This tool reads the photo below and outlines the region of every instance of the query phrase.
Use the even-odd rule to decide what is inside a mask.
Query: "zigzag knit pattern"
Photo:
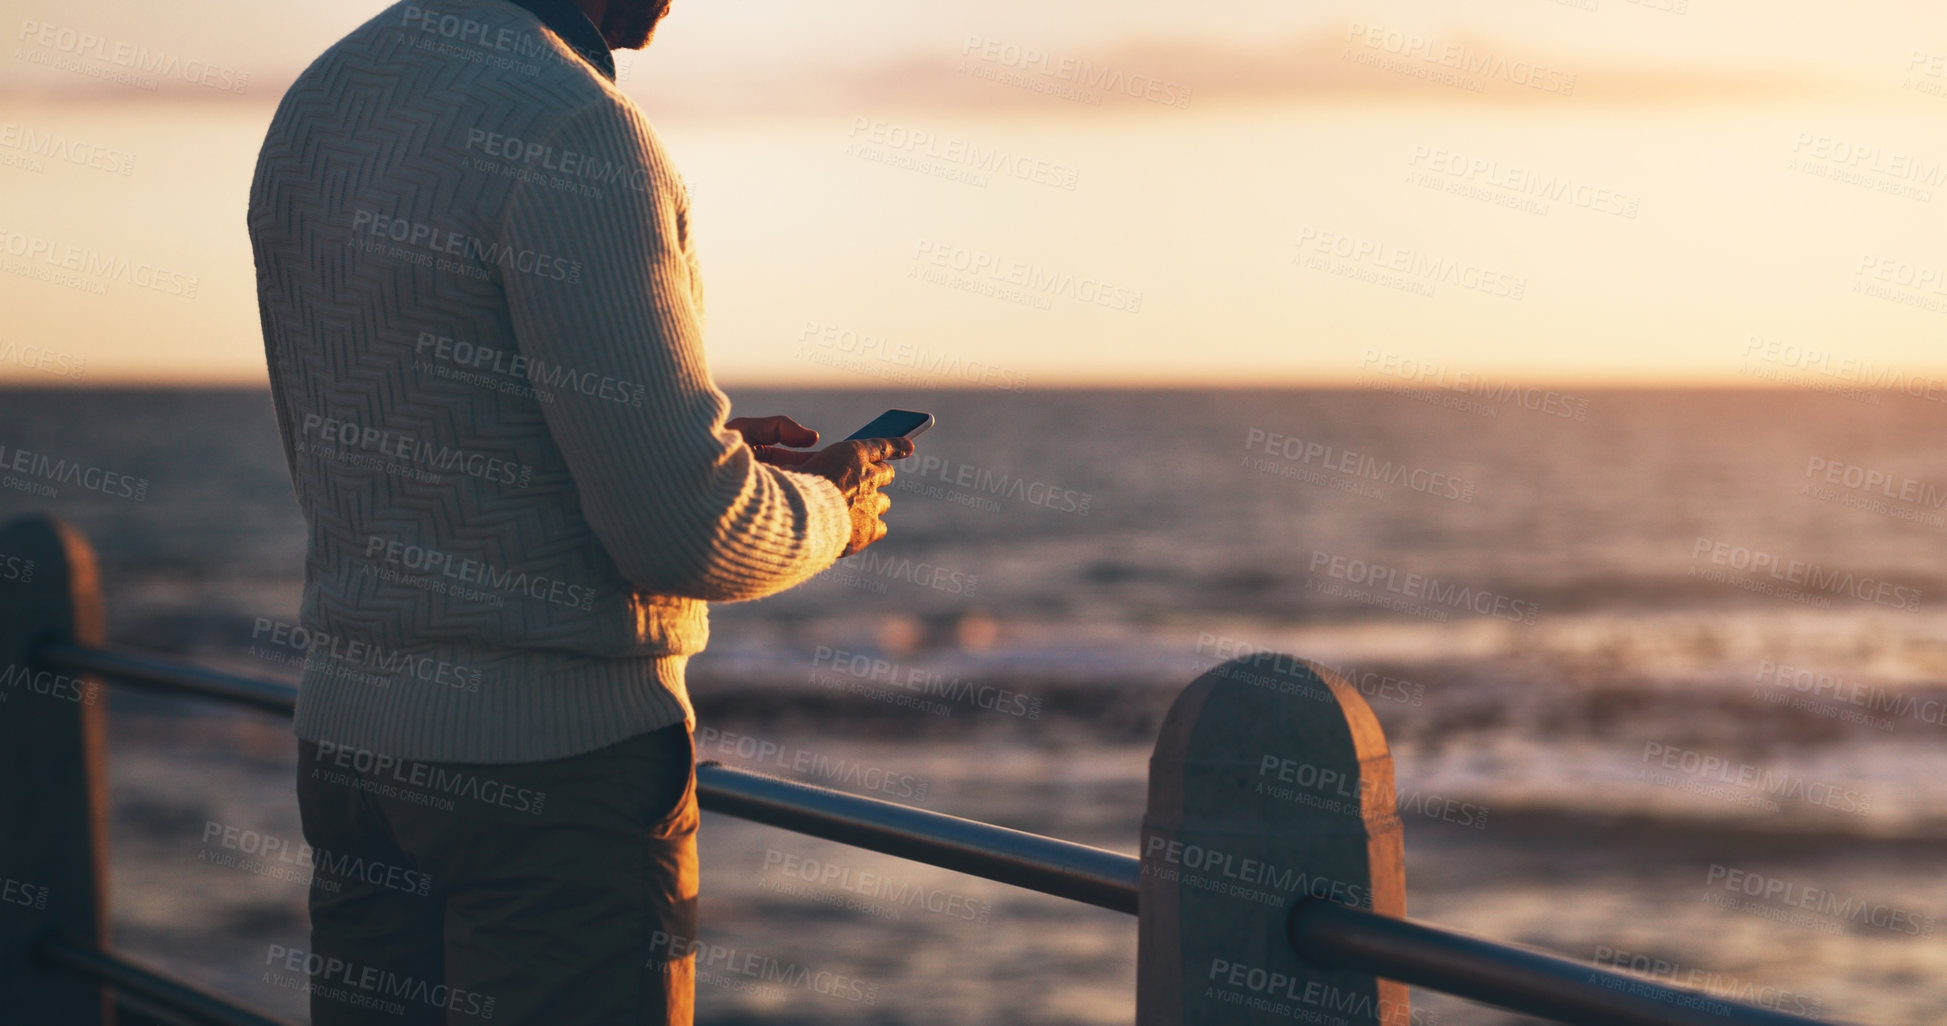
[[[253,179],[248,213],[265,347],[279,429],[309,533],[300,628],[287,639],[305,663],[294,729],[304,739],[411,760],[517,762],[568,757],[693,717],[683,679],[684,662],[707,643],[707,601],[745,601],[793,586],[833,563],[850,534],[844,497],[829,481],[764,465],[724,422],[730,403],[710,379],[702,345],[703,303],[684,187],[640,109],[527,10],[503,0],[435,0],[395,4],[336,43],[301,75],[276,109]]]

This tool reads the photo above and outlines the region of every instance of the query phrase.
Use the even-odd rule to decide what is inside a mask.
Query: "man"
[[[314,1023],[690,1023],[693,994],[697,818],[685,662],[707,642],[706,601],[750,600],[791,587],[884,536],[890,461],[912,453],[907,440],[850,441],[808,454],[818,436],[785,417],[725,421],[729,403],[708,376],[687,193],[640,110],[614,87],[610,48],[646,46],[668,0],[412,0],[391,7],[335,44],[297,79],[274,114],[253,182],[248,216],[277,421],[309,532],[300,638],[307,655],[296,716],[301,814],[314,862],[311,950],[303,956]]]

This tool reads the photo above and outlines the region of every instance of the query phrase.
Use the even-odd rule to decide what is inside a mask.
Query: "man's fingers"
[[[728,419],[725,423],[725,427],[738,432],[752,446],[775,443],[774,432],[767,428],[764,418],[750,418],[740,417]]]
[[[777,438],[781,444],[802,448],[815,445],[820,437],[818,432],[800,424],[788,416],[779,415],[769,419],[776,423]]]
[[[877,491],[890,484],[896,475],[896,470],[892,467],[883,463],[869,464],[866,473],[867,486],[869,490]]]
[[[903,458],[912,454],[914,447],[912,440],[903,438],[858,439],[859,452],[867,459],[874,462]]]
[[[875,516],[883,517],[884,514],[889,511],[891,505],[891,501],[890,497],[882,492],[875,493]]]
[[[819,436],[817,432],[803,426],[788,416],[774,415],[755,418],[736,418],[726,421],[726,427],[736,430],[752,445],[772,445],[779,444],[797,447],[804,447],[816,444]]]

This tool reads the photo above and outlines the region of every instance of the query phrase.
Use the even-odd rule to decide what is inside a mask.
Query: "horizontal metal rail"
[[[1136,858],[1094,847],[871,798],[852,795],[730,767],[711,761],[697,765],[699,803],[704,809],[953,870],[1129,914],[1136,915],[1140,864]]]
[[[1370,974],[1576,1026],[1804,1026],[1821,1022],[1769,1009],[1715,998],[1570,960],[1308,897],[1293,908],[1287,920],[1288,937],[1298,955],[1313,964]]]
[[[1132,857],[1049,837],[771,777],[706,761],[698,766],[698,801],[705,809],[954,870],[1130,914],[1137,912],[1138,861]],[[35,661],[53,670],[104,675],[154,691],[192,694],[289,716],[294,710],[296,690],[280,681],[214,672],[182,658],[115,646],[91,647],[59,643],[40,646]]]
[[[64,643],[43,644],[36,651],[36,662],[45,668],[77,673],[93,673],[114,677],[133,686],[164,693],[186,693],[288,716],[294,715],[297,690],[284,682],[212,671],[185,659],[119,646],[90,647]]]
[[[118,954],[78,945],[52,934],[42,937],[36,947],[37,954],[49,963],[78,971],[104,981],[116,988],[117,992],[182,1015],[192,1021],[215,1026],[294,1026],[290,1021],[264,1015],[239,1004],[225,996],[166,974],[147,968]]]
[[[1299,956],[1314,964],[1362,972],[1577,1026],[1808,1026],[1813,1020],[1646,981],[1639,978],[1439,928],[1308,898],[1294,906],[1287,922],[1288,937]],[[1137,914],[1140,864],[1136,858],[1084,845],[749,772],[709,761],[697,765],[699,805],[705,809],[1127,913]],[[53,644],[40,647],[36,662],[48,668],[107,676],[153,690],[188,693],[286,715],[293,713],[296,690],[279,681],[213,672],[184,659],[123,648]],[[113,956],[68,946],[62,954],[69,965],[91,972],[143,973],[162,985],[186,987]],[[209,1022],[260,1024],[275,1020],[210,1018]]]

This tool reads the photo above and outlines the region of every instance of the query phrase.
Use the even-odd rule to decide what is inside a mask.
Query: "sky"
[[[1947,169],[1947,11],[1917,3],[1838,5],[1707,0],[1540,0],[1346,5],[1239,0],[1187,3],[677,1],[650,50],[621,55],[621,85],[649,114],[692,189],[710,310],[709,359],[725,383],[985,387],[1142,384],[1334,385],[1462,376],[1596,385],[1777,383],[1810,374],[1842,385],[1946,374],[1947,256],[1938,249]],[[384,4],[7,2],[0,96],[0,382],[35,387],[120,383],[262,383],[265,373],[243,209],[256,148],[284,86],[322,49]],[[32,252],[68,246],[169,271],[168,286],[37,277]],[[101,76],[114,67],[73,42],[84,35],[205,70],[203,82],[120,83]],[[1048,73],[1067,60],[1119,81],[1156,83],[1146,99]],[[984,168],[944,153],[1002,153]],[[1453,76],[1439,55],[1487,70]]]

